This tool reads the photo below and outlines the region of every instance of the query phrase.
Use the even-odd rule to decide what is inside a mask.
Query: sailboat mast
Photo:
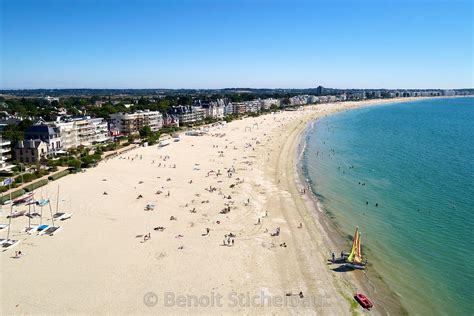
[[[11,187],[11,183],[12,179],[9,179],[9,186],[10,208],[10,212],[8,228],[7,235],[7,240],[9,240],[11,224],[12,220],[13,206],[12,194]]]
[[[361,244],[360,240],[361,238],[361,234],[359,234],[357,245],[357,255],[360,259],[361,257]]]
[[[57,208],[56,213],[60,212],[59,211],[59,186],[58,184],[57,199]]]
[[[52,223],[53,228],[54,226],[54,216],[52,210],[51,203],[48,203],[49,205],[51,217]]]

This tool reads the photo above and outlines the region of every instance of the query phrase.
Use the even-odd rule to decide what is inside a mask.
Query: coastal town
[[[153,144],[158,141],[161,133],[174,132],[184,128],[189,128],[220,121],[229,121],[247,115],[253,116],[279,110],[291,110],[303,105],[381,99],[465,95],[471,92],[467,90],[385,90],[337,91],[319,86],[314,91],[314,95],[302,94],[262,98],[258,95],[250,95],[251,100],[233,101],[233,95],[224,95],[218,98],[214,95],[194,96],[187,95],[170,98],[164,94],[145,96],[118,95],[97,97],[83,97],[79,96],[59,97],[44,96],[29,97],[29,102],[45,109],[46,115],[42,116],[27,110],[21,103],[26,98],[5,93],[1,95],[0,142],[0,171],[8,172],[19,165],[39,165],[48,166],[60,165],[76,168],[85,167],[94,163],[85,163],[79,164],[77,159],[73,159],[71,153],[78,148],[101,149],[117,149],[115,144],[140,143],[139,138],[144,142]],[[165,104],[162,110],[154,110],[159,104]],[[107,112],[100,117],[101,109],[110,108]],[[65,101],[72,99],[74,103],[70,103],[68,108]],[[63,159],[59,162],[58,158],[67,156],[72,159]],[[100,160],[96,157],[88,160]]]
[[[152,128],[123,124],[137,135],[133,141],[129,135],[120,141],[61,150],[60,127],[46,124],[32,125],[25,134],[35,140],[45,134],[51,137],[50,146],[68,153],[51,157],[45,164],[17,164],[23,168],[4,178],[3,204],[0,215],[3,306],[3,313],[55,312],[79,310],[90,313],[130,311],[139,314],[152,312],[179,313],[183,307],[176,297],[205,299],[214,295],[223,296],[220,304],[192,305],[193,311],[226,313],[239,312],[243,308],[253,314],[265,307],[268,312],[294,311],[342,314],[351,308],[354,289],[364,290],[374,304],[374,312],[404,311],[396,301],[374,293],[367,283],[359,281],[357,271],[342,274],[334,271],[346,265],[364,269],[365,257],[361,257],[359,236],[347,258],[334,258],[335,249],[350,251],[350,244],[323,228],[323,213],[316,205],[311,192],[297,170],[298,161],[295,153],[305,147],[301,137],[311,122],[340,111],[397,102],[423,100],[423,98],[407,98],[381,99],[312,104],[271,110],[257,115],[246,114],[228,122],[224,120],[162,134],[155,145],[146,144]],[[50,292],[29,275],[47,276]],[[10,284],[26,284],[27,290]],[[128,290],[110,292],[109,287]],[[84,298],[79,302],[71,291]]]
[[[402,1],[210,0],[105,0],[83,1],[41,0],[0,0],[0,315],[406,315],[473,315],[474,251],[474,163],[473,1]]]
[[[322,87],[317,87],[317,95],[305,94],[260,98],[248,95],[204,96],[179,95],[153,96],[54,97],[50,96],[24,97],[2,96],[2,152],[0,228],[0,241],[5,284],[15,281],[28,284],[29,292],[4,287],[4,313],[29,313],[32,307],[24,302],[39,300],[49,304],[34,304],[36,313],[80,308],[65,289],[74,283],[77,293],[86,293],[87,303],[81,303],[80,311],[104,311],[102,301],[112,301],[106,307],[107,312],[128,310],[139,314],[151,311],[178,313],[183,305],[176,301],[176,295],[187,300],[213,299],[224,300],[215,305],[197,306],[201,311],[238,312],[243,305],[255,313],[262,307],[275,313],[281,310],[340,314],[353,308],[354,299],[362,308],[379,313],[405,313],[396,299],[386,297],[384,285],[375,280],[369,284],[358,279],[368,265],[366,253],[362,253],[360,233],[356,230],[351,247],[333,228],[325,229],[324,211],[298,168],[299,160],[294,154],[305,148],[303,135],[309,124],[337,112],[371,106],[468,95],[471,90],[445,90],[398,92],[384,96],[371,92],[328,95]],[[54,269],[51,289],[55,294],[54,298],[43,295],[42,288],[19,276],[22,269],[38,274]],[[103,284],[127,288],[129,295],[110,296]],[[94,291],[85,291],[84,284],[77,283],[80,278],[95,279]],[[248,305],[248,292],[254,301],[269,297],[258,304]],[[119,281],[116,275],[127,274],[128,279]],[[99,264],[90,266],[91,253]],[[169,301],[164,306],[155,304],[160,299]],[[188,264],[200,271],[198,278]],[[50,307],[59,297],[63,303]],[[272,305],[275,299],[282,300],[282,304]],[[188,289],[185,296],[182,291],[184,284]],[[240,290],[235,294],[233,284]],[[124,248],[128,257],[124,260]],[[113,265],[114,269],[102,269]]]

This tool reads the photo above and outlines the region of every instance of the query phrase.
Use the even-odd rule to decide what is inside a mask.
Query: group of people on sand
[[[224,235],[223,244],[225,246],[234,246],[235,242],[235,239],[236,235],[232,233],[229,233]]]
[[[225,207],[219,212],[222,214],[228,214],[231,210],[231,206],[234,202],[229,192],[224,193],[224,188],[219,185],[212,184],[203,189],[209,193],[218,192],[225,200]],[[233,164],[231,167],[225,166],[221,169],[215,169],[207,171],[207,177],[218,178],[216,182],[220,183],[226,181],[225,179],[219,179],[222,171],[227,173],[227,178],[232,178],[237,174],[236,169]],[[159,160],[155,158],[151,163],[156,164],[160,167],[176,168],[176,164],[172,165],[169,160],[171,156],[159,156]],[[236,234],[229,233],[224,235],[222,246],[231,247],[235,245]],[[252,143],[246,143],[244,151],[254,151],[256,146],[261,145],[256,137],[251,139]],[[244,178],[238,178],[230,185],[230,189],[235,189],[231,194],[236,194],[235,187],[244,182]],[[220,157],[224,157],[224,146],[214,145],[212,146],[218,150],[216,154]],[[166,196],[170,196],[168,189],[163,186],[160,190],[156,191],[156,194],[164,194],[167,192]],[[275,231],[272,233],[265,229],[266,234],[270,233],[271,236],[280,236],[280,227],[277,227]],[[268,216],[268,211],[265,211],[265,216],[259,215],[257,225],[261,224],[264,218]],[[151,239],[151,232],[143,236],[143,243]],[[153,231],[160,232],[166,229],[162,226],[153,227]],[[188,209],[190,213],[197,213],[196,208],[190,204]],[[245,206],[252,206],[250,198],[247,198],[243,201]],[[206,227],[202,236],[210,236],[210,228]],[[133,158],[129,157],[126,159],[133,160],[143,159],[141,155],[136,155]],[[286,242],[280,241],[279,247],[287,247]],[[177,221],[176,216],[170,216],[169,221]],[[187,182],[192,185],[196,182],[189,178]],[[245,161],[241,163],[251,166],[251,161]],[[306,187],[300,190],[302,194],[306,194]],[[229,148],[233,147],[237,149],[236,145],[229,145]],[[217,224],[221,224],[221,220],[214,221]],[[174,238],[180,238],[184,236],[180,234]],[[298,294],[293,294],[302,297],[302,291]],[[144,198],[141,194],[136,199]],[[172,178],[167,178],[166,181],[170,182]],[[236,203],[232,208],[238,208]],[[301,222],[298,228],[303,228]],[[181,246],[177,249],[184,249],[184,246]],[[238,170],[243,170],[240,166]],[[194,164],[196,167],[200,164]],[[108,194],[104,191],[104,195]],[[191,203],[195,202],[192,199]],[[188,202],[185,206],[188,207]]]
[[[221,172],[219,168],[217,171],[217,172],[213,170],[211,170],[207,173],[207,177],[214,175],[217,177],[218,177],[223,174]]]
[[[209,188],[205,188],[205,190],[211,193],[217,190],[217,187],[215,187],[211,185],[210,184]]]
[[[131,158],[130,156],[127,156],[127,160],[135,161],[133,160],[138,159],[142,160],[143,158],[143,156],[141,155],[136,154],[135,156]],[[118,159],[125,159],[125,157],[121,157]]]
[[[220,214],[226,214],[230,212],[231,210],[230,206],[226,206],[225,208],[220,211]]]
[[[162,165],[161,161],[158,165],[158,167],[161,167],[166,168],[166,164],[164,162]],[[169,167],[167,168],[171,168],[176,169],[176,164],[169,164]],[[154,164],[154,161],[151,163]]]
[[[227,175],[229,178],[233,178],[232,177],[235,172],[235,167],[233,166],[227,170]]]

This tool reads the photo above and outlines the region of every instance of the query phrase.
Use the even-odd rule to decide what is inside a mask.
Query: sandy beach
[[[20,232],[29,224],[26,216],[12,219],[12,238],[22,240],[18,246],[0,254],[1,274],[1,314],[36,314],[57,313],[108,314],[185,313],[218,314],[240,313],[247,314],[347,314],[351,312],[350,298],[355,288],[364,288],[364,278],[348,273],[334,273],[326,263],[332,250],[338,250],[324,223],[324,215],[317,208],[297,173],[298,151],[302,147],[301,136],[309,122],[319,117],[340,111],[369,105],[410,100],[406,99],[353,102],[307,106],[303,110],[280,112],[209,127],[206,135],[190,136],[182,134],[179,141],[169,140],[167,146],[141,147],[102,162],[95,168],[59,179],[36,191],[35,196],[50,198],[55,212],[59,185],[59,210],[72,213],[72,218],[61,222],[62,230],[54,236],[33,236]],[[0,224],[8,223],[9,206],[2,206]],[[384,314],[387,310],[375,307],[373,313]],[[49,209],[42,221],[50,224]],[[24,255],[16,259],[12,257],[20,249]],[[14,209],[25,210],[25,205]]]

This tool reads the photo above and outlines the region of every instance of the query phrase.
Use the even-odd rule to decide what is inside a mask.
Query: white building
[[[272,98],[268,98],[266,99],[260,100],[261,106],[261,108],[266,110],[270,109],[272,105],[280,106],[281,102],[279,99]]]
[[[345,101],[347,100],[347,96],[345,93],[337,96],[336,97],[336,101]]]
[[[325,98],[320,96],[318,97],[314,95],[296,95],[296,96],[289,98],[290,104],[290,105],[294,106],[297,105],[301,105],[312,104],[321,102],[325,102]]]
[[[455,95],[455,91],[451,89],[446,89],[448,90],[443,90],[443,92],[442,92],[444,96],[453,96]]]
[[[224,116],[226,116],[231,115],[235,113],[234,106],[234,104],[232,102],[228,102],[224,107]]]
[[[109,135],[107,122],[102,118],[97,118],[84,117],[80,118],[72,119],[66,122],[61,122],[55,123],[59,130],[63,150],[64,149],[75,148],[79,146],[90,146],[94,144],[105,142],[110,139]]]
[[[180,125],[185,124],[189,124],[203,120],[206,112],[205,109],[200,106],[192,106],[188,105],[182,106],[176,106],[171,109],[169,114],[170,114],[177,117]]]
[[[308,99],[308,103],[313,104],[317,103],[319,100],[317,96],[313,95],[309,95]]]
[[[161,113],[157,111],[152,111],[146,110],[144,111],[138,111],[134,113],[115,113],[110,116],[111,126],[118,129],[121,134],[137,134],[143,126],[149,126],[152,132],[156,132],[163,127],[163,117]]]
[[[256,113],[260,111],[261,109],[261,105],[260,101],[256,100],[257,101],[248,101],[244,102],[246,106],[246,112]]]
[[[8,140],[3,139],[0,135],[0,170],[4,170],[8,168],[10,166],[9,162],[11,159],[11,142]]]
[[[50,103],[54,101],[55,101],[59,102],[59,98],[55,97],[54,97],[47,96],[43,98]]]
[[[209,103],[211,104],[205,105],[203,106],[204,112],[205,117],[208,117],[218,119],[222,119],[224,116],[224,106],[221,106],[217,104],[214,104],[214,102]]]

